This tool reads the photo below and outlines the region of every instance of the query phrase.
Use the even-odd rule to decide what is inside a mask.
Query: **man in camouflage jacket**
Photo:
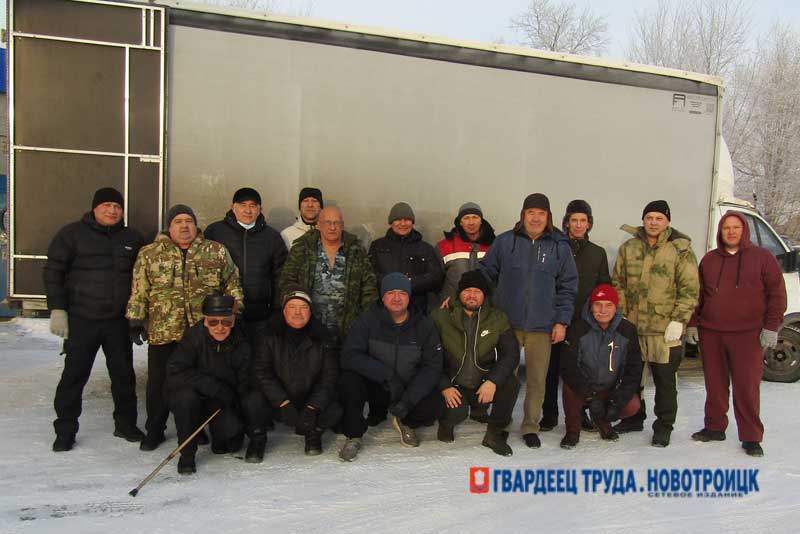
[[[148,340],[148,379],[146,393],[147,420],[146,425],[147,435],[139,447],[143,450],[154,450],[163,440],[169,410],[163,393],[167,361],[186,329],[203,319],[202,304],[207,295],[220,293],[232,296],[239,304],[243,300],[238,271],[224,245],[203,238],[202,232],[197,228],[195,215],[189,206],[175,205],[168,211],[168,230],[160,233],[152,243],[142,248],[134,265],[131,295],[127,306],[126,317],[131,321],[131,339],[139,345]]]
[[[699,289],[697,259],[691,247],[691,238],[670,227],[671,215],[667,201],[659,200],[649,203],[643,210],[643,226],[636,228],[625,225],[621,228],[634,236],[620,247],[613,274],[613,284],[619,295],[619,308],[624,317],[637,327],[643,362],[647,362],[652,374],[655,387],[655,403],[654,412],[657,418],[653,425],[652,446],[667,447],[677,412],[676,374],[682,355],[681,337],[697,303]],[[614,426],[618,432],[641,431],[646,417],[643,399],[640,412]]]
[[[343,219],[340,209],[333,207],[322,209],[317,223],[317,227],[295,240],[281,274],[280,287],[281,295],[290,287],[300,286],[311,296],[314,316],[326,329],[336,345],[340,346],[352,323],[361,312],[378,298],[376,278],[366,252],[355,236],[343,231]]]

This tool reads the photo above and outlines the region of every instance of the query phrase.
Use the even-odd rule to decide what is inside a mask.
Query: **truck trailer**
[[[279,231],[293,222],[299,189],[308,185],[322,189],[326,203],[343,209],[346,229],[368,243],[385,232],[388,209],[398,201],[408,202],[416,212],[417,229],[433,244],[451,227],[459,205],[467,201],[479,202],[487,219],[500,232],[517,222],[523,198],[534,191],[548,194],[557,223],[568,201],[580,197],[592,205],[595,223],[590,237],[607,250],[612,264],[624,234],[621,224],[640,224],[642,207],[652,199],[668,200],[674,226],[691,237],[698,258],[715,245],[716,222],[727,208],[743,212],[756,243],[772,251],[784,268],[789,304],[777,349],[765,354],[765,379],[789,381],[800,379],[800,282],[797,255],[751,205],[733,199],[733,168],[721,131],[723,80],[707,75],[510,46],[480,43],[170,0],[121,2],[110,0],[9,0],[9,72],[10,300],[27,309],[44,307],[42,274],[48,243],[59,227],[86,213],[94,189],[112,185],[124,193],[126,222],[152,237],[163,226],[165,209],[174,202],[192,205],[201,227],[223,216],[237,187],[251,186],[261,191],[266,220]]]

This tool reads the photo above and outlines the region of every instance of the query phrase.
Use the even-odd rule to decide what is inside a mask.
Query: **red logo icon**
[[[470,467],[470,492],[476,494],[489,493],[489,467]]]

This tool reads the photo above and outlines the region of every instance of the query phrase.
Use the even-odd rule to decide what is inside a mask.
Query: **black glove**
[[[605,417],[608,422],[613,422],[620,419],[620,410],[616,403],[613,400],[608,402]]]
[[[296,433],[300,435],[306,435],[315,429],[319,412],[316,409],[306,406],[299,415],[295,429]]]
[[[588,400],[589,411],[592,421],[596,423],[600,420],[604,420],[606,414],[605,401],[601,398],[595,394],[590,398]]]
[[[395,401],[401,397],[405,389],[405,385],[400,377],[395,373],[391,378],[386,381],[383,387],[389,392],[391,401]]]
[[[129,335],[131,342],[136,344],[140,346],[148,340],[148,335],[147,331],[144,326],[140,324],[131,325],[129,331]]]
[[[280,408],[283,421],[287,426],[294,427],[297,425],[298,419],[298,412],[294,405],[290,402]]]
[[[236,401],[237,397],[236,392],[227,386],[221,386],[217,392],[214,397],[218,400],[222,407],[223,408],[229,409],[235,406]]]
[[[407,416],[410,410],[408,404],[403,401],[398,401],[389,406],[388,410],[392,414],[401,420]]]

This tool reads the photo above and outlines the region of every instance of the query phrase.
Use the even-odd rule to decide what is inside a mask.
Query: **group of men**
[[[642,396],[645,361],[656,385],[652,445],[668,447],[677,412],[676,376],[684,336],[701,345],[707,392],[705,427],[691,437],[699,441],[725,440],[729,384],[732,378],[739,437],[748,455],[762,455],[763,426],[759,417],[759,388],[764,348],[774,347],[787,301],[781,272],[773,255],[750,242],[747,224],[733,211],[721,219],[717,245],[698,266],[689,238],[670,226],[671,212],[665,200],[652,201],[643,209],[641,227],[622,227],[633,236],[622,244],[611,276],[605,250],[588,239],[594,222],[590,205],[581,199],[569,203],[560,229],[555,227],[548,197],[538,192],[525,197],[515,227],[496,236],[478,204],[466,202],[436,248],[425,242],[416,228],[413,208],[402,201],[390,208],[387,233],[365,250],[356,237],[345,231],[342,210],[324,206],[321,190],[305,187],[299,194],[297,221],[279,234],[265,222],[260,194],[250,187],[237,190],[225,218],[200,231],[192,208],[177,203],[168,210],[165,228],[150,244],[123,222],[124,198],[111,187],[96,191],[90,212],[58,232],[50,246],[44,274],[52,332],[64,338],[65,366],[55,395],[55,451],[69,451],[76,441],[82,394],[98,349],[102,346],[111,379],[116,435],[151,451],[164,442],[167,419],[172,411],[179,441],[184,443],[208,417],[213,453],[239,452],[248,437],[246,462],[263,461],[269,431],[280,421],[305,438],[305,454],[321,454],[323,432],[328,428],[346,436],[338,456],[352,462],[362,448],[365,431],[390,417],[404,447],[418,447],[417,427],[438,424],[437,439],[452,443],[457,425],[468,417],[487,424],[482,444],[500,455],[512,455],[507,429],[521,387],[515,372],[524,350],[526,386],[521,432],[526,447],[540,448],[539,434],[558,425],[558,380],[563,377],[562,398],[566,427],[562,448],[575,448],[582,430],[598,431],[603,439],[617,441],[619,433],[642,430],[646,414]],[[138,429],[132,344],[149,343],[145,434]],[[182,449],[178,472],[194,473],[196,448],[210,440],[203,430]]]

